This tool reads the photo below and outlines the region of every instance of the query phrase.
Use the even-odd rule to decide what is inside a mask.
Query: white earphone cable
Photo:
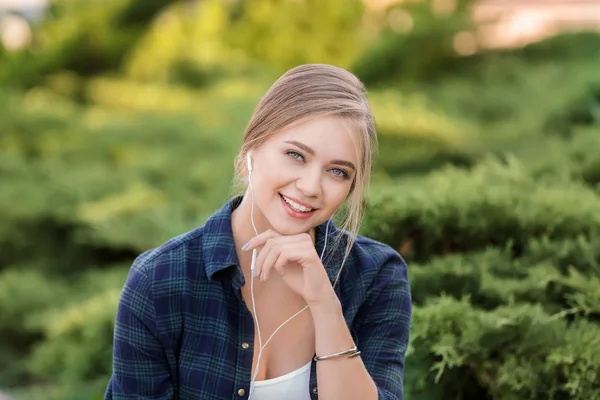
[[[297,312],[285,321],[274,331],[263,345],[257,313],[254,295],[254,281],[256,269],[255,261],[256,262],[257,251],[255,248],[252,255],[250,291],[251,295],[253,312],[259,344],[259,352],[257,358],[255,370],[252,376],[250,388],[249,400],[252,396],[255,381],[259,371],[262,352],[267,345],[278,331],[288,322],[307,309],[308,305]],[[254,197],[255,199],[254,189],[251,180],[251,162],[248,153],[248,183],[251,194],[251,220],[252,226],[256,235],[259,235],[254,219]],[[327,240],[329,228],[331,220],[329,220],[326,226],[326,230],[324,240],[324,245],[319,259],[322,261],[327,247]],[[339,277],[339,272],[332,286],[335,286]]]

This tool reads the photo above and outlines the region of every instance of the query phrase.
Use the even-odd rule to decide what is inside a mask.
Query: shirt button
[[[244,396],[245,394],[245,390],[243,389],[239,389],[237,393],[238,393],[239,396]]]
[[[313,387],[312,392],[313,394],[317,394],[318,393],[318,389],[317,387]]]
[[[248,343],[247,342],[243,342],[245,343],[242,343],[242,348],[244,349],[248,349],[250,347]]]

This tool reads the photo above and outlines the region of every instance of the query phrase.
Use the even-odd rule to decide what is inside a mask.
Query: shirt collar
[[[238,267],[239,263],[235,247],[231,223],[232,212],[238,207],[242,200],[242,196],[238,196],[231,199],[209,217],[204,228],[202,238],[202,251],[206,273],[209,279],[214,279],[216,274],[233,266]],[[334,223],[330,220],[327,235],[327,247],[322,260],[331,283],[335,280],[343,255],[345,244],[344,239],[335,244],[335,240],[341,232],[336,228]],[[320,257],[325,241],[325,236],[328,222],[326,221],[317,227],[315,233],[315,249]]]

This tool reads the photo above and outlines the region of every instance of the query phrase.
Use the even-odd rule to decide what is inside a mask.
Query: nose
[[[301,176],[297,179],[296,184],[297,189],[302,192],[303,195],[307,197],[316,197],[320,195],[322,182],[321,181],[321,173],[317,168],[311,169],[306,168],[303,172]]]

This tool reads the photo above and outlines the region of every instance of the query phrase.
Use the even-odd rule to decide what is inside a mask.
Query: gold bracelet
[[[326,360],[326,359],[347,355],[349,359],[357,356],[362,352],[358,351],[358,350],[356,346],[353,347],[353,348],[340,352],[327,355],[319,356],[315,356],[314,359],[316,361]]]

